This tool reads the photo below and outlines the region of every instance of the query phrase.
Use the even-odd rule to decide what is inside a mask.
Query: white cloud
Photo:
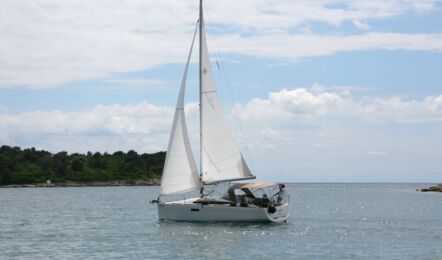
[[[353,24],[356,28],[364,30],[367,30],[371,27],[368,24],[358,20],[353,20]]]
[[[302,26],[304,23],[312,21],[317,22],[324,22],[334,25],[338,25],[345,21],[372,19],[382,19],[408,13],[422,13],[434,10],[437,5],[437,1],[433,0],[428,0],[407,1],[395,0],[386,2],[381,0],[367,1],[336,1],[332,0],[306,1],[274,0],[247,0],[243,1],[227,0],[221,2],[211,1],[206,1],[207,11],[210,21],[239,27],[244,29],[253,28],[259,31],[283,31],[295,26]]]
[[[442,122],[442,95],[438,96],[431,96],[421,100],[411,100],[405,101],[398,97],[395,97],[387,99],[381,99],[377,98],[373,99],[363,99],[358,105],[354,105],[354,112],[356,116],[362,117],[366,116],[368,119],[385,121],[393,121],[405,123],[406,122]]]
[[[198,12],[195,1],[166,0],[132,1],[59,1],[41,0],[30,2],[5,0],[0,2],[0,87],[22,86],[35,87],[48,87],[78,80],[103,79],[114,73],[145,70],[159,64],[184,62]],[[371,49],[392,49],[441,51],[441,34],[416,34],[374,33],[356,36],[337,36],[308,34],[298,35],[290,35],[289,30],[295,27],[304,27],[310,22],[323,22],[337,26],[345,21],[360,21],[370,19],[382,19],[411,12],[418,13],[426,12],[436,9],[437,1],[351,1],[331,1],[249,0],[241,1],[228,0],[224,1],[207,1],[207,19],[214,25],[225,25],[232,29],[231,34],[218,35],[219,51],[264,57],[291,59],[330,54],[341,51],[351,51]],[[240,36],[244,32],[253,32],[252,36]]]
[[[440,177],[442,146],[442,95],[427,97],[420,100],[403,100],[399,98],[355,98],[350,94],[337,91],[325,91],[326,88],[316,85],[312,88],[285,89],[271,93],[267,99],[256,99],[236,107],[237,111],[242,119],[242,125],[245,141],[249,149],[245,151],[251,166],[259,178],[276,181],[433,181]],[[65,150],[69,152],[104,151],[110,152],[133,149],[139,152],[154,152],[166,149],[174,110],[172,107],[161,107],[144,102],[139,104],[98,106],[88,110],[74,112],[54,111],[38,111],[15,114],[3,108],[0,114],[0,143],[48,150],[54,152]],[[198,104],[192,103],[186,106],[186,118],[188,122],[190,138],[197,156],[198,150]],[[431,122],[430,126],[421,123]],[[402,122],[390,124],[385,122]]]
[[[109,78],[111,79],[106,79],[102,80],[102,82],[111,84],[116,85],[122,85],[132,87],[130,86],[138,87],[143,86],[141,87],[152,86],[165,86],[167,83],[163,80],[150,79],[138,78]]]
[[[374,156],[383,156],[387,155],[387,153],[383,151],[369,151],[368,150],[367,155]]]
[[[99,105],[88,110],[73,112],[67,112],[55,110],[51,111],[35,111],[16,114],[11,113],[5,108],[0,107],[0,144],[16,145],[24,147],[34,146],[40,149],[44,149],[55,152],[66,150],[70,152],[85,152],[90,150],[107,151],[128,150],[133,149],[140,152],[153,152],[162,151],[166,149],[175,108],[158,106],[145,102],[132,105]],[[199,108],[197,103],[188,103],[185,108],[190,137],[196,144],[198,136]]]
[[[34,146],[54,151],[60,150],[83,151],[94,149],[105,151],[136,149],[140,151],[150,151],[165,150],[174,109],[170,107],[161,107],[144,102],[133,105],[100,105],[88,110],[75,112],[51,111],[37,111],[15,114],[4,108],[0,109],[0,143],[24,146]],[[243,104],[238,104],[235,108],[244,125],[251,127],[253,133],[247,133],[246,138],[252,147],[269,148],[274,147],[275,142],[291,143],[297,141],[292,135],[287,133],[288,129],[300,131],[315,131],[320,138],[326,137],[327,133],[321,130],[321,122],[343,122],[339,120],[347,118],[370,124],[380,122],[399,122],[405,124],[427,122],[442,122],[442,96],[430,96],[420,100],[403,100],[398,97],[384,99],[378,98],[367,98],[356,99],[346,92],[327,92],[319,84],[310,89],[304,88],[285,89],[270,93],[267,99],[255,99]],[[186,112],[191,142],[198,143],[198,103],[191,103],[186,106]],[[328,147],[327,142],[315,140],[312,145],[321,143],[323,147]]]
[[[8,108],[4,106],[1,106],[0,104],[0,115],[4,113],[7,113],[8,112]]]
[[[304,88],[298,88],[294,89],[284,89],[280,91],[269,93],[268,99],[254,99],[246,104],[245,106],[239,105],[236,108],[242,118],[248,118],[257,119],[277,117],[277,118],[284,119],[290,118],[294,115],[307,116],[311,116],[322,115],[330,113],[330,108],[334,110],[347,105],[345,100],[336,93],[331,92],[315,93]]]
[[[281,138],[281,133],[276,130],[272,128],[269,127],[265,127],[261,132],[261,136],[265,138],[272,139],[277,139]]]
[[[399,97],[394,97],[386,99],[366,97],[356,100],[347,92],[327,92],[317,86],[311,89],[304,88],[284,89],[277,92],[271,92],[267,99],[254,99],[244,105],[237,105],[235,109],[243,119],[264,120],[272,118],[281,121],[299,118],[328,116],[329,117],[346,117],[366,121],[383,121],[400,122],[404,123],[409,122],[442,122],[442,95],[438,96],[430,96],[420,100],[403,100]]]
[[[225,36],[216,40],[220,49],[226,52],[256,56],[295,60],[300,58],[329,55],[339,52],[359,51],[370,50],[397,50],[420,51],[427,51],[442,52],[442,34],[438,33],[432,34],[414,34],[392,33],[367,33],[360,35],[351,35],[347,36],[335,35],[316,35],[312,34],[298,35],[291,35],[285,34],[242,37],[238,35]],[[235,42],[235,44],[230,43]]]
[[[164,150],[168,128],[170,127],[173,109],[166,107],[158,107],[145,102],[136,105],[128,106],[117,105],[107,106],[97,106],[91,110],[79,112],[45,111],[37,111],[18,114],[10,114],[6,113],[0,114],[0,129],[3,134],[0,142],[24,146],[30,145],[54,151],[60,150],[79,151],[86,151],[90,149],[99,149],[103,151],[137,149],[141,151],[151,151]]]

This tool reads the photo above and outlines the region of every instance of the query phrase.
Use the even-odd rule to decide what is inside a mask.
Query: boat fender
[[[272,214],[276,212],[276,207],[275,207],[271,205],[269,205],[268,210],[268,212]]]

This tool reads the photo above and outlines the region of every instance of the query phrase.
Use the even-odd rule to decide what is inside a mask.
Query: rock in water
[[[432,186],[428,188],[421,189],[421,192],[442,192],[442,184],[438,184],[437,186]]]

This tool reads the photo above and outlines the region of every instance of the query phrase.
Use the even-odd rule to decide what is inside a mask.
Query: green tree
[[[112,154],[95,152],[96,153],[89,152],[84,154],[61,152],[54,154],[44,151],[40,151],[33,148],[21,150],[19,147],[12,147],[4,145],[0,147],[0,185],[17,184],[31,184],[44,182],[48,179],[56,182],[71,181],[81,181],[85,182],[94,181],[127,180],[125,181],[146,180],[161,176],[163,166],[166,153],[162,152],[151,154],[139,154],[135,151],[131,150],[126,153],[119,151]]]
[[[83,162],[81,160],[77,159],[76,159],[72,161],[72,163],[71,167],[74,172],[81,172],[83,170],[84,166]]]

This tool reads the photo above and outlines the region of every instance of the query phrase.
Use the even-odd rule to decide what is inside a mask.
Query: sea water
[[[262,224],[159,222],[155,205],[149,204],[149,200],[156,198],[159,191],[158,187],[93,187],[71,188],[18,188],[0,189],[0,258],[39,259],[211,259],[280,259],[307,258],[336,259],[375,258],[398,259],[407,258],[442,259],[442,194],[415,192],[419,188],[430,186],[429,184],[289,184],[288,189],[290,194],[291,214],[288,223]]]

